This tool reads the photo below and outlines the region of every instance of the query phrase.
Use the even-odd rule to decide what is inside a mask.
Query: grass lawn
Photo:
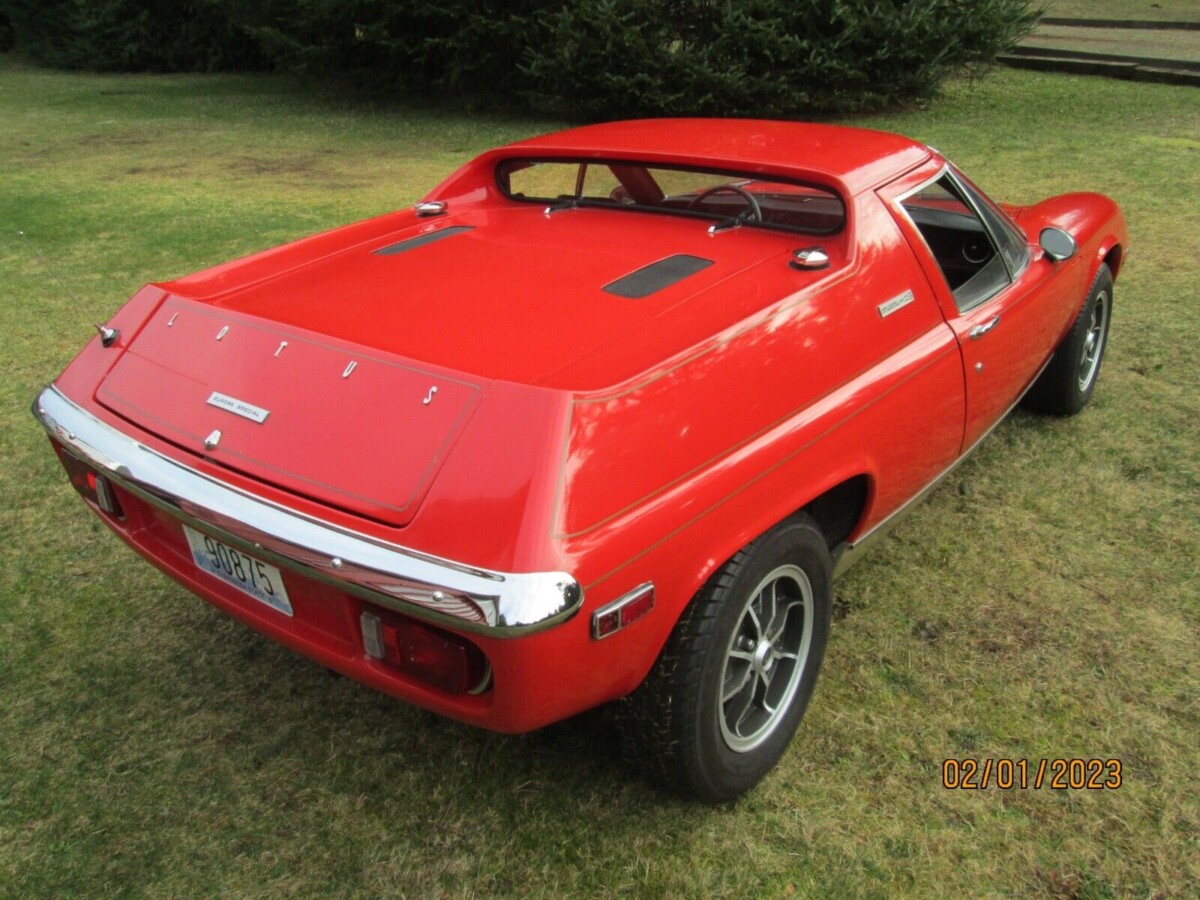
[[[805,724],[777,771],[736,806],[707,809],[664,796],[620,766],[610,718],[594,713],[526,737],[499,737],[436,719],[326,672],[232,622],[143,564],[82,509],[27,409],[35,393],[138,286],[411,202],[476,151],[556,123],[345,105],[267,77],[95,76],[37,71],[0,59],[0,367],[0,897],[81,894],[552,894],[884,896],[1028,894],[1062,897],[1188,896],[1200,879],[1200,375],[1195,350],[1200,329],[1200,90],[1007,70],[950,85],[943,100],[912,111],[857,120],[936,144],[996,197],[1022,203],[1063,191],[1104,189],[1124,204],[1134,245],[1117,290],[1110,349],[1094,404],[1079,418],[1058,422],[1017,413],[868,560],[838,584],[838,612],[823,675]],[[946,757],[1120,758],[1124,783],[1118,790],[944,790],[940,778]],[[18,238],[26,230],[76,295],[64,293]]]

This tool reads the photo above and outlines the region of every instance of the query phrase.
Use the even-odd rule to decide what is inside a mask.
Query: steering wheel
[[[748,205],[748,209],[739,214],[736,218],[760,223],[763,221],[760,205],[754,196],[743,188],[733,184],[722,184],[705,189],[688,204],[687,209],[692,210],[708,198],[719,193],[731,193],[739,195]]]

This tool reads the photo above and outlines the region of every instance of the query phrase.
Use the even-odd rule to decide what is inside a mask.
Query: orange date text
[[[1092,790],[1119,789],[1122,785],[1122,765],[1119,759],[1082,758],[1024,759],[994,758],[949,758],[944,760],[942,767],[942,784],[945,789],[980,790],[995,788],[1003,790],[1019,789]]]

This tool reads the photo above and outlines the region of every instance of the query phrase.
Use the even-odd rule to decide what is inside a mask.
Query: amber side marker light
[[[71,483],[80,495],[98,507],[105,513],[113,518],[122,519],[124,515],[111,484],[107,479],[84,462],[55,444],[55,448]]]
[[[360,620],[364,650],[369,657],[449,693],[483,693],[491,684],[490,667],[482,651],[472,643],[449,632],[382,610],[361,612]]]
[[[600,640],[613,634],[649,613],[655,606],[655,592],[653,583],[645,583],[596,611],[592,617],[592,638]]]

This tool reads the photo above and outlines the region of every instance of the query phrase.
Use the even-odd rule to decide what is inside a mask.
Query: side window
[[[920,232],[947,281],[960,312],[964,312],[987,300],[1011,283],[1010,272],[983,222],[949,175],[945,175],[902,200],[903,207]]]
[[[501,172],[504,182],[503,187],[510,195],[520,198],[554,198],[575,196],[581,173],[580,164],[551,164],[517,163],[505,167]]]
[[[598,201],[624,201],[621,184],[610,165],[602,163],[549,161],[545,162],[518,162],[502,167],[499,172],[503,189],[516,199],[540,198],[546,200],[576,198]]]
[[[589,198],[618,200],[623,198],[621,184],[611,168],[605,164],[595,164],[583,163],[581,167],[581,186],[580,195]]]

